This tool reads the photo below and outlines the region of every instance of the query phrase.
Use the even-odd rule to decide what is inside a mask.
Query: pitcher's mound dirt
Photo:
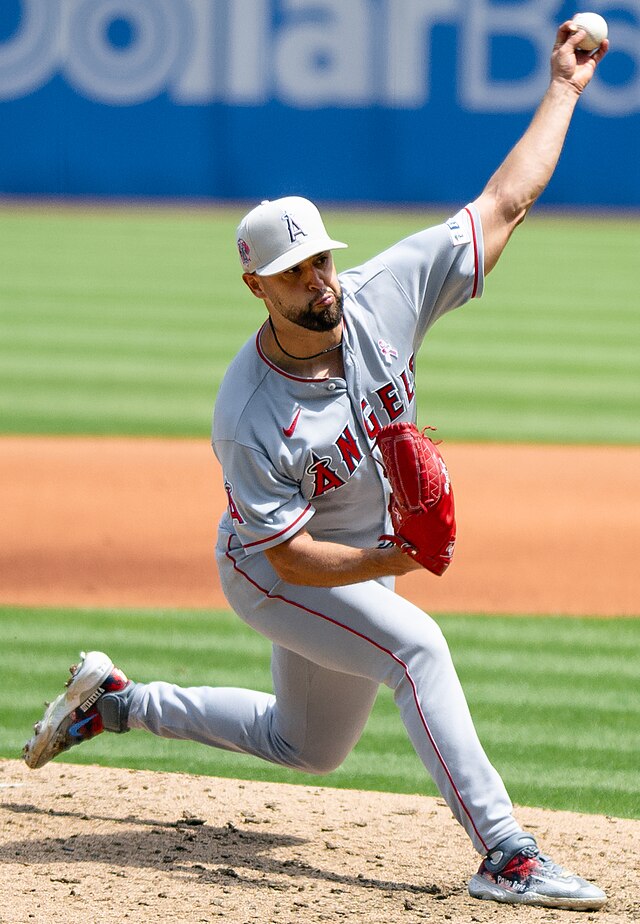
[[[621,924],[640,919],[640,871],[631,858],[640,856],[640,827],[637,822],[523,808],[516,813],[554,858],[600,884],[609,895],[608,905],[597,914],[507,907],[471,899],[465,888],[479,861],[443,801],[419,796],[368,793],[177,775],[52,764],[35,773],[15,761],[0,762],[0,857],[4,898],[0,919],[5,924],[50,924],[122,922],[129,924],[192,924],[222,920],[235,924],[312,924],[347,920],[369,924],[420,924],[424,922],[541,922]]]

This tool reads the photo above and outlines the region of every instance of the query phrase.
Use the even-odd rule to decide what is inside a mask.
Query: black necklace
[[[269,316],[268,321],[276,343],[279,348],[287,357],[300,361],[312,359],[336,350],[342,346],[342,335],[338,344],[324,349],[314,354],[305,357],[295,356],[284,349],[279,340],[272,321],[271,316]]]

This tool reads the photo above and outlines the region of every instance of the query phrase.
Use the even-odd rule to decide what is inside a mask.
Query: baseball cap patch
[[[250,263],[251,259],[250,250],[249,246],[244,240],[240,238],[237,242],[238,249],[241,261],[244,266],[246,266]]]

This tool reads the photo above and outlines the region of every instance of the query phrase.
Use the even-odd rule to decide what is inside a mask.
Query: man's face
[[[293,323],[311,331],[328,331],[337,327],[342,318],[343,298],[331,252],[326,251],[309,258],[289,269],[271,276],[258,276],[254,274],[246,274],[244,280],[256,296],[264,299],[274,310]]]

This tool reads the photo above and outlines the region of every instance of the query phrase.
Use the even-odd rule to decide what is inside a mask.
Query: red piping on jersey
[[[470,219],[474,250],[474,283],[471,298],[475,298],[477,294],[479,278],[479,264],[477,240],[475,224],[472,212],[467,206],[465,210]]]
[[[305,515],[311,507],[311,503],[308,503],[306,507],[295,520],[279,532],[263,539],[257,540],[243,545],[244,549],[250,548],[271,541],[284,535],[292,529]]]
[[[279,374],[291,380],[302,382],[318,382],[328,380],[329,376],[327,376],[320,378],[305,378],[289,374],[273,363],[268,358],[264,353],[261,347],[260,340],[260,336],[266,324],[266,321],[256,335],[256,348],[259,356],[269,367]]]
[[[230,537],[225,555],[232,562],[234,569],[261,593],[270,599],[278,599],[311,615],[316,616],[333,625],[344,630],[368,643],[389,656],[402,667],[411,687],[416,708],[422,725],[433,750],[437,757],[447,777],[459,803],[470,822],[484,849],[488,852],[489,848],[478,830],[471,814],[454,782],[450,771],[430,731],[428,723],[420,704],[415,683],[405,662],[391,651],[370,638],[333,618],[280,595],[272,593],[262,587],[240,568],[232,554],[230,546],[232,537]]]

